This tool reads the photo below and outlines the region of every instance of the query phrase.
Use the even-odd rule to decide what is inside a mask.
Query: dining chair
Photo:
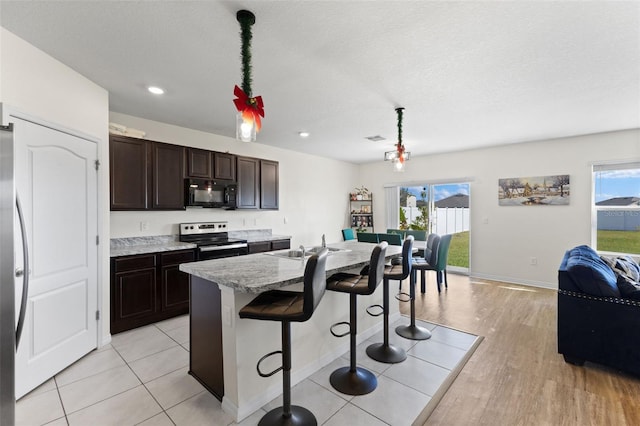
[[[411,235],[414,237],[415,241],[426,241],[427,239],[427,231],[423,230],[407,230],[405,235]]]
[[[390,245],[402,246],[403,237],[399,234],[393,233],[378,233],[380,234],[377,234],[379,242],[385,241]]]
[[[448,261],[448,256],[450,244],[452,238],[452,234],[442,235],[436,248],[434,243],[433,250],[437,250],[437,254],[435,257],[435,264],[432,264],[433,260],[421,271],[423,275],[425,270],[431,270],[436,271],[436,273],[438,292],[441,292],[441,286],[444,277],[444,286],[448,288],[446,269]],[[426,292],[424,275],[422,277],[421,292],[424,293]],[[433,253],[430,259],[434,259]]]
[[[379,241],[378,238],[378,234],[374,233],[362,232],[358,232],[357,235],[357,240],[360,242],[376,243],[376,245]]]
[[[342,234],[344,241],[352,240],[356,239],[354,231],[350,228],[345,228],[347,229],[342,229]]]
[[[406,230],[398,229],[394,229],[388,228],[386,232],[386,233],[391,234],[399,234],[403,240],[406,236]]]

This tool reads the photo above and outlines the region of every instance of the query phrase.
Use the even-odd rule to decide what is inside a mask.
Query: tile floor
[[[17,425],[90,425],[94,426],[113,425],[236,425],[221,408],[221,403],[187,373],[189,344],[188,317],[183,316],[145,327],[114,335],[111,344],[89,354],[18,401],[16,411]],[[329,375],[334,369],[348,365],[348,352],[294,387],[292,391],[292,402],[312,410],[320,425],[410,425],[429,401],[431,397],[473,344],[476,336],[433,324],[417,321],[432,331],[432,339],[417,342],[401,338],[394,333],[395,324],[391,326],[390,342],[407,350],[408,360],[399,364],[383,364],[366,357],[365,348],[372,343],[382,341],[382,331],[359,345],[357,359],[362,366],[376,373],[378,380],[378,388],[368,395],[352,397],[335,392],[329,383]],[[242,421],[239,425],[256,425],[265,412],[281,404],[281,396]],[[402,317],[397,324],[409,321]]]

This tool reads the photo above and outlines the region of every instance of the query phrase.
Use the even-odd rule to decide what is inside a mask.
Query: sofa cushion
[[[640,300],[640,265],[629,256],[624,255],[615,257],[607,256],[601,256],[601,259],[611,267],[617,277],[617,285],[621,293],[622,297],[636,300]]]
[[[583,245],[574,248],[569,251],[569,257],[567,261],[567,271],[580,290],[588,294],[601,297],[620,297],[621,295],[617,285],[617,278],[613,271],[598,255],[590,246]]]

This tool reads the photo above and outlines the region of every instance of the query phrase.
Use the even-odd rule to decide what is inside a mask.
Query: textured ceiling
[[[640,127],[640,2],[536,2],[322,1],[0,1],[0,25],[107,89],[112,111],[233,137],[235,133],[235,110],[232,103],[233,85],[241,83],[239,26],[234,14],[243,7],[256,13],[256,23],[253,27],[253,93],[264,97],[266,115],[257,142],[358,163],[382,160],[384,151],[392,149],[397,136],[395,107],[405,107],[403,141],[413,156],[485,146]],[[146,85],[161,85],[167,92],[160,98],[145,92]],[[386,140],[373,143],[364,137],[381,134]],[[310,138],[300,139],[298,131],[310,131]]]

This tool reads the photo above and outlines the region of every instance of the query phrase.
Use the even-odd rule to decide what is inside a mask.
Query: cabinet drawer
[[[290,248],[290,240],[286,239],[284,240],[276,240],[271,242],[272,251],[273,250],[287,249]]]
[[[156,258],[155,254],[151,254],[147,255],[137,255],[125,257],[116,258],[114,261],[115,272],[120,272],[139,269],[152,268],[156,266]]]
[[[160,263],[162,266],[166,266],[195,261],[195,250],[182,250],[180,251],[175,251],[171,252],[161,253],[161,259]]]
[[[266,252],[271,250],[271,243],[268,241],[265,241],[261,242],[253,242],[248,244],[248,248],[249,254],[256,253]]]

